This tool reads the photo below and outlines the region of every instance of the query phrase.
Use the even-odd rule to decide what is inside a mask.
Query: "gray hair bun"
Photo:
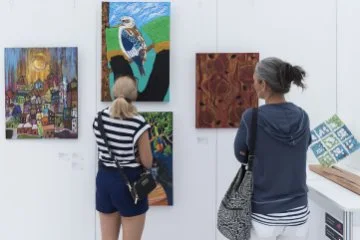
[[[266,81],[271,88],[274,92],[284,94],[289,92],[291,87],[291,83],[294,83],[295,85],[304,89],[305,88],[304,79],[306,76],[306,72],[299,66],[294,66],[280,59],[272,57],[273,58],[266,58],[258,63],[255,70],[255,74],[262,80]]]

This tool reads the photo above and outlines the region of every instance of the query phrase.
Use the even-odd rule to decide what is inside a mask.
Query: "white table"
[[[339,221],[342,221],[343,225],[344,233],[344,240],[360,240],[360,220],[358,220],[360,217],[360,196],[323,177],[313,172],[308,171],[308,176],[309,198],[315,204],[326,212],[330,213],[338,218]],[[316,216],[312,216],[319,219],[316,219],[320,222],[325,218],[322,216]],[[320,239],[330,239],[325,237]],[[325,231],[321,230],[323,235]],[[359,223],[359,227],[355,226]]]

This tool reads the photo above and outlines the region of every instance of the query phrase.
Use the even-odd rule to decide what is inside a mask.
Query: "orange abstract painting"
[[[243,113],[247,108],[258,107],[258,99],[255,91],[253,88],[253,75],[256,64],[259,60],[259,53],[204,53],[196,55],[196,128],[235,128],[239,127],[240,120]]]

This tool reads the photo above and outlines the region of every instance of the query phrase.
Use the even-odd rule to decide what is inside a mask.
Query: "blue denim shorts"
[[[140,215],[146,213],[149,208],[148,202],[148,198],[140,200],[135,206],[134,201],[126,184],[122,177],[116,168],[100,166],[96,178],[96,208],[98,212],[105,213],[110,213],[119,212],[121,216],[126,217],[131,217]],[[140,178],[140,174],[142,173],[142,168],[124,168],[125,173],[131,182],[133,182]]]

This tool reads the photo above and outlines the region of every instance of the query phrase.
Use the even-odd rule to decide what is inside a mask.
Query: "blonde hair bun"
[[[126,118],[130,118],[137,114],[137,111],[135,107],[131,102],[136,100],[137,96],[137,91],[136,80],[129,76],[123,76],[116,79],[115,84],[112,90],[113,91],[113,95],[116,99],[112,103],[110,112],[112,118],[122,119]]]

